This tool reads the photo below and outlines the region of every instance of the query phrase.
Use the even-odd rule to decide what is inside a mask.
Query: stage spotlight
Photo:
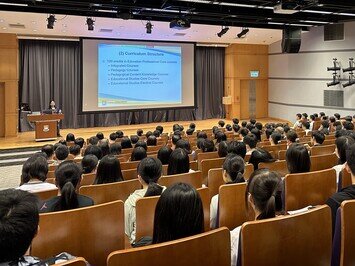
[[[52,29],[54,28],[54,24],[56,20],[56,19],[54,15],[50,15],[47,19],[47,29]]]
[[[238,34],[237,35],[238,38],[244,38],[247,33],[249,32],[249,28],[242,28],[242,31]]]
[[[86,21],[86,25],[88,26],[88,31],[93,31],[94,29],[94,25],[95,21],[91,18],[88,17]]]
[[[152,32],[153,25],[152,24],[149,20],[148,23],[147,21],[145,28],[146,26],[146,32],[147,34],[151,34]]]
[[[229,31],[229,27],[222,27],[221,31],[218,33],[217,32],[217,36],[221,38],[221,37]]]

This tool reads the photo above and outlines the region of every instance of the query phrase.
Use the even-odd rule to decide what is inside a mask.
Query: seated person
[[[123,137],[121,140],[121,148],[123,149],[132,148],[132,144],[130,139],[127,137]]]
[[[122,148],[121,149],[121,144],[119,143],[114,143],[110,145],[109,150],[109,155],[117,155],[121,154]]]
[[[157,138],[155,139],[161,139],[160,135],[161,135],[160,131],[158,130],[154,130],[153,132],[153,136]]]
[[[16,189],[32,192],[38,192],[56,189],[55,185],[46,182],[48,170],[48,166],[46,158],[40,153],[32,155],[23,165],[21,177],[21,181],[20,186]]]
[[[39,229],[39,222],[38,201],[36,196],[28,192],[19,190],[8,189],[0,191],[0,233],[1,237],[0,246],[0,265],[7,266],[45,265],[47,265],[48,260],[58,263],[61,261],[65,261],[75,258],[68,253],[62,253],[54,258],[42,261],[35,257],[28,256],[31,244]]]
[[[290,131],[286,133],[286,135],[287,147],[288,147],[292,144],[297,142],[298,138],[298,136],[296,132],[292,130],[290,130]]]
[[[156,130],[160,132],[160,135],[164,133],[163,132],[164,128],[160,125],[159,124],[156,128]]]
[[[98,164],[98,160],[96,156],[91,154],[84,156],[81,162],[82,172],[83,174],[87,174],[96,173],[97,166]]]
[[[233,129],[231,125],[229,124],[227,124],[226,127],[226,131],[230,132],[234,130]]]
[[[212,152],[216,151],[216,149],[213,141],[208,139],[206,139],[202,142],[201,147],[201,151],[204,152]]]
[[[96,135],[96,136],[99,140],[103,140],[104,138],[104,134],[102,132],[98,132]]]
[[[101,160],[102,156],[102,151],[99,146],[94,145],[90,145],[88,146],[87,146],[84,152],[84,156],[91,154],[94,155],[99,159],[97,160]]]
[[[109,143],[112,144],[116,142],[117,136],[116,132],[114,132],[110,134],[109,137]]]
[[[229,154],[226,158],[224,162],[222,167],[223,169],[223,181],[227,184],[243,183],[245,180],[243,176],[245,168],[245,164],[243,159],[239,156],[234,154]],[[210,205],[210,223],[211,229],[213,229],[217,228],[217,221],[218,205],[219,195],[217,194],[212,197]]]
[[[66,142],[74,142],[75,141],[75,137],[74,134],[70,133],[68,133],[66,137]]]
[[[294,144],[291,144],[286,152],[286,161],[288,170],[290,174],[299,173],[305,173],[310,172],[311,166],[311,162],[309,154],[307,149],[304,145],[296,143],[292,143]]]
[[[228,143],[227,141],[223,141],[219,143],[218,148],[218,156],[221,158],[223,158],[227,156],[228,152]]]
[[[294,129],[301,128],[302,124],[302,116],[299,112],[297,115],[296,113],[296,121],[293,127]]]
[[[217,147],[219,143],[223,141],[227,141],[227,137],[225,133],[219,130],[217,131],[216,131],[215,135],[216,147]]]
[[[41,149],[41,152],[45,153],[47,157],[47,163],[50,164],[54,163],[55,162],[54,157],[54,146],[50,144],[46,144],[48,145],[44,145]]]
[[[77,194],[77,190],[81,180],[81,176],[82,172],[80,168],[77,164],[72,161],[65,161],[58,166],[55,172],[56,184],[59,190],[58,196],[56,196],[44,202],[39,211],[43,213],[50,212],[69,210],[84,207],[86,207],[94,205],[94,201],[90,198],[86,196]]]
[[[246,155],[251,155],[254,150],[256,149],[257,143],[257,137],[253,134],[249,133],[251,134],[246,135],[243,139],[243,141],[245,144],[247,151]]]
[[[138,135],[131,135],[130,138],[132,145],[135,145],[139,140],[139,139]]]
[[[325,139],[325,136],[323,132],[319,131],[313,131],[311,137],[312,135],[311,141],[313,144],[313,146],[317,146],[322,145]]]
[[[346,165],[346,158],[348,151],[349,153],[350,148],[354,143],[355,145],[355,140],[350,136],[342,136],[338,138],[337,138],[335,142],[336,146],[335,152],[338,158],[339,158],[338,165],[337,165],[332,168],[336,170],[337,182],[338,184],[340,174],[345,167]]]
[[[73,158],[82,158],[80,153],[81,151],[81,149],[79,145],[72,145],[74,146],[70,146],[69,149],[69,153],[75,157]]]
[[[225,126],[225,122],[222,120],[221,119],[218,123],[219,127],[222,128]]]
[[[269,169],[259,169],[253,173],[248,181],[246,192],[246,205],[248,208],[251,207],[254,212],[255,216],[255,220],[261,220],[276,217],[276,212],[282,209],[282,201],[281,197],[282,191],[282,181],[278,174],[278,173],[270,171]],[[236,265],[238,258],[241,254],[239,254],[239,241],[241,226],[239,226],[232,231],[231,232],[231,265]]]
[[[89,145],[97,145],[99,141],[99,139],[95,136],[91,136],[93,137],[90,137],[88,141],[89,143]]]
[[[321,125],[319,129],[318,130],[322,132],[326,135],[329,135],[329,125],[330,127],[328,120],[323,120],[322,122],[321,120]]]
[[[207,133],[203,131],[199,131],[197,134],[197,139],[202,138],[203,139],[207,139]]]
[[[125,233],[128,237],[131,244],[135,243],[136,217],[136,201],[139,199],[144,197],[148,190],[150,186],[152,186],[157,183],[161,175],[162,171],[162,165],[160,161],[155,158],[147,157],[140,162],[137,168],[138,179],[142,185],[143,189],[136,190],[135,192],[131,194],[125,202],[124,206],[125,218]]]
[[[110,149],[109,142],[107,139],[102,139],[104,140],[100,140],[98,146],[101,150],[102,154],[102,157],[108,155],[110,153]]]
[[[178,148],[171,153],[169,160],[167,172],[167,175],[173,175],[185,173],[194,172],[193,170],[190,170],[189,159],[188,154],[184,149]]]
[[[100,161],[98,165],[96,173],[96,177],[94,181],[94,184],[105,184],[110,183],[119,182],[124,180],[122,174],[119,160],[114,156],[110,155],[105,155]]]
[[[147,157],[147,151],[142,147],[137,147],[135,148],[134,148],[131,154],[130,161],[140,161],[145,158]]]
[[[167,165],[169,163],[169,159],[172,152],[172,149],[168,146],[163,146],[163,147],[159,149],[157,156],[157,158],[161,161],[162,165]]]
[[[116,133],[117,139],[122,139],[124,136],[124,132],[121,130],[117,130]]]
[[[275,145],[279,144],[279,143],[282,139],[282,135],[283,134],[279,133],[276,129],[271,135],[269,139],[271,146],[275,146]]]
[[[247,128],[243,128],[240,130],[240,134],[242,138],[243,138],[249,134],[250,133],[248,129]]]
[[[335,224],[336,216],[337,211],[343,201],[347,200],[351,200],[355,199],[355,144],[354,144],[349,148],[346,160],[345,168],[351,175],[352,185],[349,186],[342,189],[338,192],[333,195],[327,200],[326,204],[331,208],[332,217],[333,233]]]
[[[174,133],[174,134],[171,139],[172,146],[171,149],[174,150],[175,150],[176,146],[176,143],[181,139],[181,135],[177,134]]]
[[[191,154],[192,153],[191,148],[189,141],[184,139],[179,139],[181,140],[178,140],[176,144],[176,148],[180,148],[185,150],[188,154]]]
[[[306,136],[309,136],[307,135],[311,132],[310,127],[310,122],[306,121],[305,120],[302,124],[302,129],[306,132]]]
[[[143,130],[142,129],[138,129],[137,132],[136,132],[139,137],[143,136]]]
[[[249,162],[251,164],[253,164],[254,168],[254,170],[257,170],[258,168],[259,163],[263,162],[270,163],[276,161],[269,152],[264,150],[260,148],[256,148],[252,153],[250,157]]]
[[[66,160],[69,154],[69,151],[67,146],[63,145],[59,145],[55,150],[55,154],[56,162],[55,160],[54,165],[58,165],[62,162]]]
[[[231,141],[228,146],[228,153],[230,154],[234,154],[238,155],[243,158],[244,161],[247,151],[246,144],[244,142],[238,141]]]
[[[196,128],[196,124],[194,123],[190,123],[189,126],[189,128],[195,130]]]
[[[152,135],[148,137],[147,140],[147,146],[156,146],[157,144],[157,140],[156,136]]]
[[[134,148],[141,147],[145,149],[147,152],[148,147],[147,149],[147,143],[144,141],[139,140],[135,145]]]
[[[190,128],[186,130],[186,135],[191,135],[189,136],[193,135],[194,131],[195,130]]]

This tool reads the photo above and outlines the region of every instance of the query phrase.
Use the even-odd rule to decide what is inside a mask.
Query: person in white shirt
[[[335,153],[339,159],[338,165],[337,165],[332,168],[336,170],[337,182],[338,183],[340,174],[345,167],[346,161],[346,156],[347,152],[354,143],[355,145],[355,140],[350,136],[342,136],[337,138],[335,143],[336,145]]]
[[[256,149],[257,143],[258,142],[257,137],[253,134],[249,133],[243,138],[243,142],[245,143],[247,151],[246,155],[251,155],[254,150]]]
[[[293,127],[294,129],[301,128],[302,124],[302,116],[299,112],[297,115],[296,113],[296,121]]]
[[[255,216],[255,220],[261,220],[270,218],[274,218],[276,216],[276,212],[282,208],[281,192],[282,188],[282,181],[280,177],[277,172],[270,171],[269,169],[258,169],[253,173],[248,181],[247,190],[246,188],[248,205],[253,209]],[[241,254],[238,254],[239,238],[240,236],[241,226],[239,226],[232,231],[231,232],[231,265],[236,265],[238,258]]]
[[[17,189],[30,192],[38,192],[56,189],[56,185],[45,182],[47,177],[48,169],[48,164],[46,159],[42,153],[36,153],[27,160],[24,164],[22,169],[21,180],[20,186]]]
[[[243,176],[245,168],[245,163],[243,159],[243,158],[238,155],[234,154],[228,154],[223,164],[223,181],[227,184],[243,183],[245,180]],[[212,197],[210,205],[210,225],[211,229],[213,229],[217,228],[217,219],[218,207],[219,195],[217,194]]]
[[[310,129],[309,127],[310,131],[313,131],[315,119],[316,119],[315,115],[310,115],[310,122],[309,120],[310,124]]]

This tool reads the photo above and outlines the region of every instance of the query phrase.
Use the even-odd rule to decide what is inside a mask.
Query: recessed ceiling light
[[[1,29],[5,30],[8,28],[4,27]]]

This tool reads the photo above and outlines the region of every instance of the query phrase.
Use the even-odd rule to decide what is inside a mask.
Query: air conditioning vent
[[[324,28],[324,41],[331,41],[340,40],[344,40],[344,24],[342,23],[338,23],[340,24],[333,24],[325,25]]]
[[[343,91],[329,90],[324,90],[324,106],[343,107],[344,107],[344,93]]]
[[[100,32],[105,33],[112,33],[113,31],[113,29],[108,29],[102,28],[101,27]]]
[[[19,23],[15,24],[9,24],[9,28],[20,29],[25,29],[25,25],[24,24],[20,24]]]

